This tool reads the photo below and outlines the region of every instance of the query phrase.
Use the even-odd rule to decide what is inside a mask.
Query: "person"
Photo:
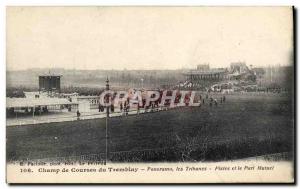
[[[225,98],[226,99],[224,94],[223,98],[223,102],[225,102]]]
[[[127,101],[124,101],[124,110],[126,110],[127,105]]]
[[[123,112],[124,115],[127,115],[127,101],[124,101]]]
[[[80,120],[80,115],[81,115],[78,109],[77,112],[77,120]]]
[[[48,109],[46,105],[44,108],[44,112],[47,113],[48,111]],[[27,111],[28,113],[28,108]],[[70,107],[71,109],[71,106]]]
[[[123,108],[123,103],[121,101],[120,106],[120,112],[122,112]]]
[[[137,108],[137,114],[141,113],[140,112],[140,107],[138,103]]]
[[[158,108],[159,106],[159,101],[157,99],[155,102],[155,107]]]
[[[126,114],[127,116],[130,109],[130,106],[128,102],[127,104],[126,109]]]
[[[205,104],[205,101],[203,97],[202,103]]]
[[[98,112],[102,112],[102,105],[100,103],[98,107]]]
[[[155,111],[154,110],[154,104],[155,103],[151,102],[151,112]]]
[[[112,113],[114,113],[114,105],[112,103],[110,107]]]
[[[215,106],[217,106],[218,105],[217,100],[218,99],[214,99]]]
[[[221,97],[220,99],[220,103],[222,103],[223,102],[223,98]]]

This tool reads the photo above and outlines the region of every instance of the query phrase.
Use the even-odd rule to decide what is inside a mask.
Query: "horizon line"
[[[47,67],[43,68],[37,67],[22,69],[6,69],[6,72],[13,71],[24,71],[43,70],[56,70],[54,69],[62,70],[66,70],[85,71],[173,71],[186,70],[197,69],[197,66],[193,67],[195,68],[185,68],[167,69],[125,69],[127,68],[119,69],[101,69],[103,68],[98,69],[76,68],[61,68],[63,67],[51,68]],[[254,68],[259,68],[278,67],[293,67],[293,64],[288,65],[284,65],[279,64],[275,65],[270,65],[256,66],[252,65],[253,69]],[[230,66],[230,65],[226,67],[210,67],[211,69],[224,68],[229,68]],[[252,66],[245,64],[249,67]],[[242,61],[241,63],[243,63]]]

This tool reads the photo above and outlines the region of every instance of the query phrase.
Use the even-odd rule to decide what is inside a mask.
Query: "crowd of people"
[[[147,104],[146,99],[142,98],[142,103],[138,103],[134,104],[130,103],[130,99],[129,97],[125,100],[119,101],[119,102],[115,104],[114,101],[115,96],[111,97],[112,102],[110,106],[106,107],[99,103],[98,108],[98,112],[106,112],[105,108],[106,110],[108,107],[108,109],[110,113],[114,113],[116,107],[118,113],[120,113],[125,116],[129,114],[130,111],[136,111],[137,114],[140,114],[142,109],[144,113],[145,112],[153,112],[165,109],[173,108],[170,105],[170,100],[165,101],[165,105],[161,105],[162,97],[162,92],[160,92],[160,95],[158,99]],[[218,106],[218,104],[222,104],[225,103],[226,99],[225,94],[220,97],[218,97],[214,98],[210,93],[206,93],[202,94],[197,94],[198,102],[199,102],[199,106],[207,104],[211,107],[214,106]],[[177,105],[181,102],[182,104],[181,93],[177,93],[175,99],[174,103],[174,107],[178,107]],[[190,97],[191,93],[188,93],[183,100],[185,106],[189,106]],[[80,115],[80,113],[78,110],[77,112],[77,116],[79,119]]]

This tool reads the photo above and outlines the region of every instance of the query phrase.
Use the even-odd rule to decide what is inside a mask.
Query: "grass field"
[[[211,107],[207,104],[200,107],[190,107],[178,108],[167,111],[122,117],[109,118],[110,151],[122,151],[163,148],[174,149],[166,155],[158,154],[149,158],[144,157],[139,161],[180,161],[184,160],[211,161],[234,159],[283,152],[293,152],[293,138],[294,136],[292,102],[288,97],[272,96],[228,95],[225,104]],[[94,119],[69,122],[51,123],[23,126],[7,127],[7,157],[8,161],[12,160],[75,156],[86,154],[96,154],[105,152],[105,119]]]

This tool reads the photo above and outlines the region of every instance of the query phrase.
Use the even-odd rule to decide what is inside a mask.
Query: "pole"
[[[109,146],[108,142],[109,138],[108,126],[109,110],[109,106],[107,105],[106,107],[106,154],[105,152],[106,158],[105,157],[106,161],[107,163],[109,159]],[[107,76],[106,85],[106,91],[109,91],[109,81]],[[106,103],[108,104],[109,102],[109,95],[106,100]]]

